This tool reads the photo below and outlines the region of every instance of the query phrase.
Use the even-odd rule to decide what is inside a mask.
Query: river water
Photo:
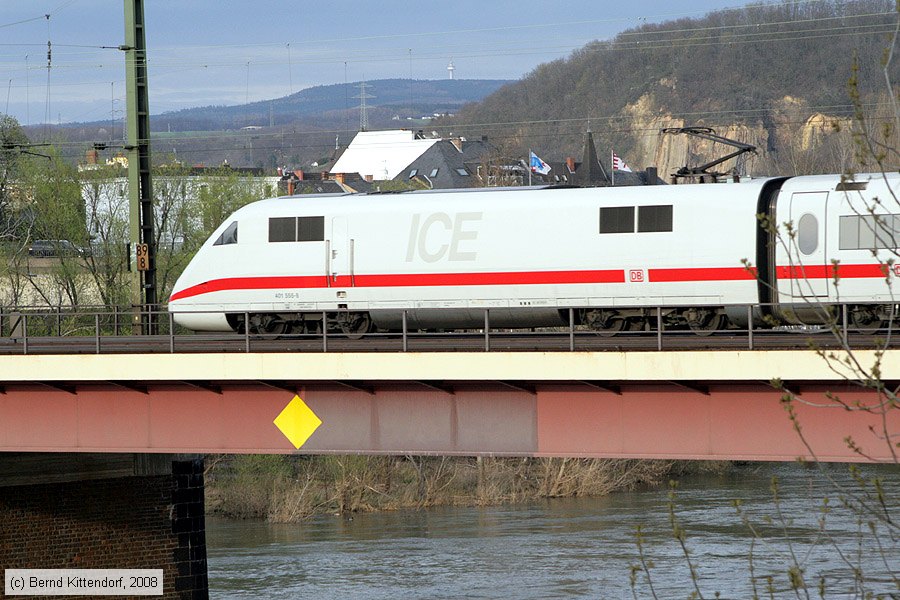
[[[817,588],[822,577],[828,598],[862,598],[867,591],[900,595],[900,532],[885,527],[870,513],[848,509],[840,499],[860,497],[860,489],[844,465],[827,466],[825,473],[793,464],[763,464],[741,467],[724,476],[708,476],[679,481],[674,503],[670,502],[668,488],[619,493],[597,499],[563,499],[516,506],[433,509],[318,517],[293,525],[207,519],[207,535],[210,591],[213,598],[411,599],[504,598],[516,599],[575,598],[686,598],[694,590],[689,563],[696,570],[698,591],[706,598],[749,598],[754,597],[798,598],[790,588],[789,568],[797,564],[809,589],[809,598],[820,598]],[[874,510],[900,520],[900,469],[860,467],[864,477],[880,476],[885,482],[888,505]],[[640,526],[644,559],[653,566],[631,581],[632,567],[641,564],[636,532]],[[673,506],[678,525],[684,528],[688,557],[673,535],[669,508]],[[772,492],[772,476],[778,479],[778,502]],[[859,566],[863,580],[854,580],[853,568]],[[835,484],[851,493],[841,495]],[[875,523],[875,536],[867,523]]]

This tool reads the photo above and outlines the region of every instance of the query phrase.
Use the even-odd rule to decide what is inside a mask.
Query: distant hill
[[[710,13],[704,17],[647,25],[623,32],[611,41],[591,43],[566,58],[541,65],[521,80],[501,88],[481,102],[462,108],[454,119],[444,122],[444,130],[471,135],[486,135],[510,155],[524,155],[530,147],[546,160],[558,160],[568,155],[580,157],[584,130],[592,129],[599,155],[608,159],[611,147],[633,167],[657,164],[664,172],[692,160],[709,160],[712,148],[684,143],[684,137],[660,136],[661,127],[706,124],[761,148],[755,172],[793,172],[833,169],[847,154],[847,148],[827,148],[829,156],[811,157],[809,152],[838,143],[831,138],[832,122],[844,123],[853,112],[848,84],[857,58],[860,98],[870,102],[885,88],[881,64],[899,16],[891,0],[834,1],[759,5]],[[895,59],[891,72],[894,83],[900,83],[900,60]]]
[[[312,162],[326,167],[336,154],[335,145],[347,146],[359,127],[359,82],[312,87],[282,98],[231,106],[207,106],[151,115],[154,161],[175,159],[191,164],[217,165],[226,162],[235,166],[308,168]],[[430,127],[434,114],[453,114],[469,103],[481,100],[510,82],[503,80],[427,80],[390,79],[366,82],[369,129]],[[54,140],[70,142],[65,149],[73,160],[81,159],[88,143],[121,138],[121,127],[111,132],[107,121],[63,125],[54,129]],[[32,140],[39,140],[43,132],[41,127],[25,128]]]
[[[151,128],[163,130],[218,130],[239,128],[249,126],[277,126],[294,123],[299,120],[322,119],[345,122],[346,113],[351,113],[358,124],[360,81],[356,83],[315,86],[281,98],[233,106],[209,106],[186,109],[155,115],[150,119],[158,126]],[[370,120],[399,117],[403,120],[442,113],[455,113],[465,104],[481,100],[509,82],[505,80],[436,80],[385,79],[366,83],[367,104],[370,112]]]

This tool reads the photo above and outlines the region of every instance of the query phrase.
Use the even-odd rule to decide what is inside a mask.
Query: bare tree
[[[845,147],[830,150],[848,164],[837,190],[843,218],[859,220],[860,249],[868,249],[884,276],[885,292],[877,304],[837,306],[822,302],[801,283],[800,304],[818,325],[829,330],[840,349],[830,350],[810,339],[810,346],[851,391],[827,393],[813,405],[822,410],[837,410],[870,416],[869,437],[865,441],[846,436],[843,444],[862,461],[900,464],[900,432],[896,431],[900,406],[900,390],[892,380],[897,376],[887,373],[886,357],[892,350],[900,309],[894,288],[900,250],[900,189],[896,175],[900,162],[900,106],[889,75],[900,30],[899,18],[883,59],[884,90],[879,101],[863,98],[856,67],[848,83],[856,114],[849,128],[854,152]],[[787,595],[797,598],[827,597],[892,598],[900,594],[900,525],[896,513],[898,507],[896,471],[866,470],[850,465],[848,475],[839,477],[819,461],[816,445],[808,437],[797,406],[813,402],[776,379],[770,383],[780,392],[786,416],[822,478],[828,482],[828,493],[801,515],[790,514],[783,505],[780,482],[773,478],[771,512],[767,515],[751,514],[736,500],[735,516],[749,533],[748,572],[754,598]],[[814,572],[793,537],[797,518],[818,513],[818,532],[815,543],[831,547],[836,563],[826,572]],[[669,496],[670,532],[681,550],[690,580],[691,598],[705,597],[687,530],[681,519],[675,486]],[[804,270],[795,222],[780,223],[761,215],[761,223],[791,262],[787,267]],[[632,591],[645,590],[654,598],[658,597],[653,578],[652,550],[643,531],[637,530],[638,561],[632,566]],[[773,530],[780,532],[782,564],[778,576],[759,574],[757,546],[766,545],[767,534]],[[831,260],[833,278],[830,282],[840,303],[843,282],[841,261]],[[853,342],[848,329],[872,333],[866,344],[875,350],[861,351]],[[837,518],[851,522],[838,531],[856,530],[850,545],[829,527]],[[864,194],[865,184],[873,180],[885,183],[877,194]],[[839,579],[846,588],[838,591],[833,587]],[[797,294],[790,294],[789,301],[797,301]],[[803,322],[803,317],[795,313],[796,322]]]
[[[15,187],[15,183],[20,176],[25,158],[22,145],[28,143],[28,139],[15,119],[7,115],[0,115],[0,239],[7,240],[14,237],[19,229],[19,216],[21,212],[16,209],[17,201],[21,201],[21,191]]]
[[[127,273],[128,209],[127,184],[118,166],[108,166],[81,172],[80,179],[83,199],[85,203],[86,221],[90,244],[85,249],[84,260],[103,305],[111,307],[127,304],[129,297]]]

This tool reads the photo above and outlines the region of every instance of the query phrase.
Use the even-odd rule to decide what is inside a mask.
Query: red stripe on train
[[[341,275],[331,281],[331,287],[415,287],[482,285],[528,285],[603,283],[622,283],[626,280],[624,270],[593,270],[589,271],[560,271],[469,273],[355,275],[352,281],[350,275]],[[182,299],[219,291],[258,289],[319,289],[329,287],[325,276],[285,276],[281,277],[245,277],[217,279],[177,291],[170,296],[170,301]]]
[[[838,278],[886,278],[889,271],[888,265],[874,264],[838,264],[835,265],[778,266],[776,271],[778,279],[834,279],[836,274]]]
[[[649,282],[674,282],[751,280],[756,278],[756,268],[734,267],[680,268],[658,269],[648,269]]]
[[[404,274],[381,274],[355,275],[352,281],[350,275],[342,275],[332,279],[330,286],[325,276],[293,276],[243,277],[216,279],[175,292],[169,299],[173,301],[219,291],[278,289],[320,289],[329,287],[417,287],[484,285],[527,285],[625,283],[625,270],[607,270],[470,273]],[[742,281],[755,279],[758,271],[752,267],[704,267],[688,268],[648,269],[648,282]],[[833,279],[836,271],[840,278],[882,278],[887,276],[887,266],[875,264],[839,265],[778,266],[776,270],[778,279]]]
[[[883,278],[887,276],[889,266],[877,264],[840,264],[830,265],[777,266],[777,279],[833,279],[836,273],[841,278]],[[723,267],[721,268],[688,268],[648,269],[649,282],[725,281],[756,279],[758,271],[755,267]]]

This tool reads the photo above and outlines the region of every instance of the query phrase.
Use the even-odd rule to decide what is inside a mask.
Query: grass
[[[664,483],[673,475],[692,470],[728,468],[728,463],[700,464],[655,460],[547,458],[418,457],[408,456],[356,456],[215,455],[207,458],[206,500],[208,512],[234,518],[264,518],[273,522],[296,522],[315,514],[407,509],[446,505],[492,505],[527,502],[547,498],[602,496],[616,491]]]

